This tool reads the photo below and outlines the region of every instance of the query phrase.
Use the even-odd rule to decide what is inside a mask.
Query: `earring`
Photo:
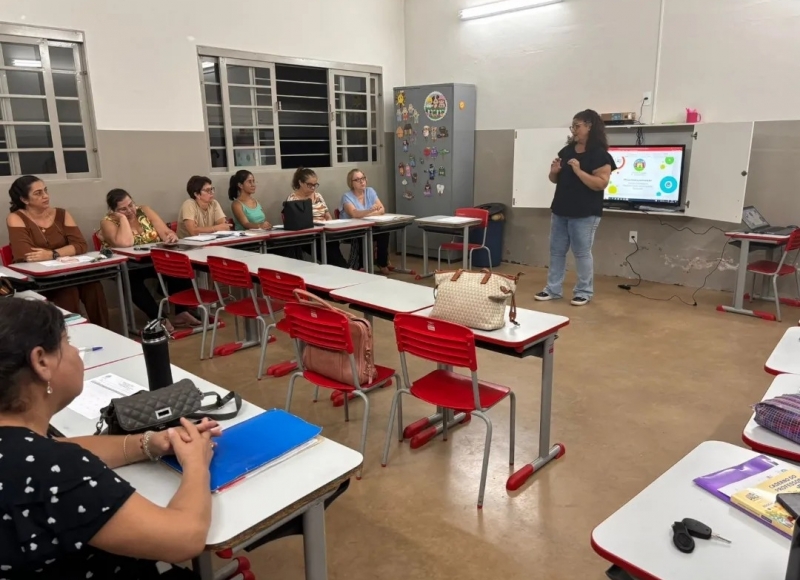
[[[47,395],[50,395],[54,392],[53,391],[50,385],[50,382],[48,382],[46,390]]]

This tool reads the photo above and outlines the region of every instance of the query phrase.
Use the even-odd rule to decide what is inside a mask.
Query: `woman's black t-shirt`
[[[573,158],[578,160],[583,171],[590,174],[604,165],[610,165],[612,172],[617,168],[612,156],[605,150],[600,148],[589,149],[582,153],[577,153],[573,145],[567,145],[557,154],[561,161],[561,170],[558,175],[555,193],[551,208],[552,212],[560,217],[580,218],[592,216],[602,216],[603,208],[603,191],[594,191],[582,182],[568,163]]]
[[[14,427],[0,427],[0,580],[54,580],[93,579],[136,580],[155,577],[154,563],[110,554],[89,546],[89,542],[122,506],[134,492],[131,485],[119,477],[95,456],[77,445],[45,438],[26,428]]]

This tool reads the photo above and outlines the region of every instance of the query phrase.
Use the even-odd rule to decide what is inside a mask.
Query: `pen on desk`
[[[81,352],[93,352],[102,350],[104,348],[101,346],[95,346],[91,347],[80,347],[77,349]]]

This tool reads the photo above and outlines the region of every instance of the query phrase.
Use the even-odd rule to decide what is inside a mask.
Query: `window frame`
[[[381,66],[364,65],[279,56],[203,46],[197,46],[197,57],[208,157],[209,171],[214,174],[231,174],[240,169],[261,172],[289,171],[281,167],[279,103],[275,65],[285,65],[325,69],[329,77],[328,98],[330,149],[330,168],[353,168],[359,166],[381,164],[384,159],[383,76],[383,70]],[[227,82],[223,81],[223,70],[227,74],[227,65],[232,63],[253,67],[270,69],[274,136],[276,164],[272,165],[237,166],[231,154],[232,146],[232,134],[227,89]],[[336,139],[337,131],[336,121],[334,75],[366,76],[368,156],[371,160],[363,162],[338,162],[339,146]],[[218,147],[212,147],[205,90],[206,83],[202,66],[203,58],[217,59],[218,65],[227,162],[225,167],[212,167],[211,150]],[[371,106],[374,97],[376,107]],[[371,91],[374,80],[375,92]],[[375,124],[371,123],[374,115]]]
[[[12,44],[38,46],[41,63],[41,67],[8,67],[0,60],[0,86],[4,89],[0,97],[0,110],[2,114],[0,129],[9,126],[45,126],[50,128],[51,147],[16,148],[16,131],[7,132],[6,148],[2,151],[8,153],[11,176],[0,176],[0,182],[11,182],[22,174],[18,154],[22,152],[53,151],[57,172],[40,174],[50,180],[97,179],[100,175],[95,121],[86,61],[86,47],[83,33],[78,31],[37,27],[0,22],[0,42]],[[14,121],[11,112],[11,99],[7,81],[7,73],[7,71],[36,72],[41,74],[44,95],[16,96],[12,98],[32,98],[44,100],[48,115],[48,121]],[[52,67],[50,48],[66,48],[72,50],[75,82],[77,97],[67,97],[55,95],[54,76],[71,72]],[[61,135],[61,126],[78,126],[82,128],[84,147],[63,147]],[[66,172],[65,152],[70,151],[85,151],[88,172]],[[58,114],[58,101],[77,102],[81,120],[77,122],[60,122]]]

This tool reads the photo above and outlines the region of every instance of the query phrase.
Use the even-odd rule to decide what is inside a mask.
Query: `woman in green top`
[[[254,198],[256,187],[255,177],[248,171],[239,169],[230,179],[228,196],[232,203],[232,211],[236,230],[257,229],[271,229],[271,224],[267,221],[261,205]]]

